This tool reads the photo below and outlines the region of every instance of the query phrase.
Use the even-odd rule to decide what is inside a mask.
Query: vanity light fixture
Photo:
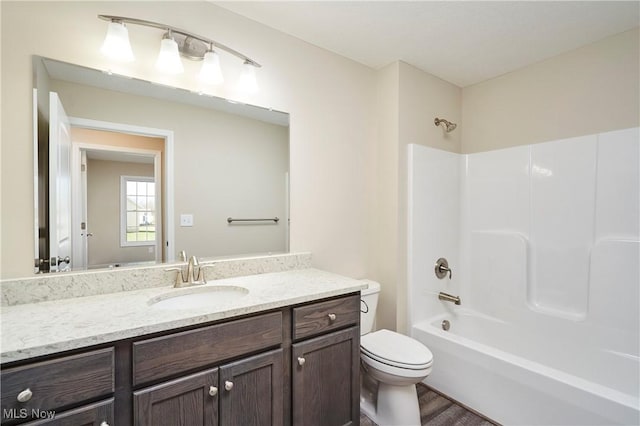
[[[135,59],[131,47],[128,34],[128,30],[122,21],[112,20],[109,24],[106,36],[101,48],[101,52],[107,57],[119,61],[126,62],[130,62]]]
[[[169,74],[179,74],[183,72],[184,68],[180,56],[178,45],[174,39],[170,29],[163,37],[161,41],[160,51],[155,66],[160,71]]]
[[[250,94],[258,92],[258,87],[256,78],[255,67],[249,62],[245,61],[243,66],[243,70],[239,79],[238,84],[238,88],[242,91]]]
[[[114,60],[127,61],[135,60],[129,41],[128,32],[125,24],[132,24],[160,29],[164,31],[156,66],[160,71],[172,74],[182,73],[184,69],[180,57],[203,62],[198,78],[205,84],[220,84],[224,82],[224,78],[220,65],[220,57],[218,52],[223,51],[243,60],[243,71],[238,81],[238,88],[247,93],[254,93],[258,91],[255,69],[262,67],[260,64],[235,50],[208,38],[168,25],[150,21],[133,18],[109,15],[98,15],[98,18],[109,21],[108,31],[101,50],[104,55]]]
[[[199,75],[200,80],[208,84],[212,84],[216,85],[224,82],[224,79],[220,65],[220,58],[217,52],[213,51],[211,48],[204,54],[203,63]]]

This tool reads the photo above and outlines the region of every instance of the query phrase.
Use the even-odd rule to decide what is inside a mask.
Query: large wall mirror
[[[106,268],[174,261],[181,250],[205,258],[265,253],[288,252],[289,238],[289,119],[288,114],[91,69],[34,55],[34,162],[37,172],[35,179],[35,272],[46,272]]]

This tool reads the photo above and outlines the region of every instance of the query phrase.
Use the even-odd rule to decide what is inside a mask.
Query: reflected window
[[[156,237],[156,191],[154,177],[125,176],[121,176],[121,220],[120,241],[122,247],[133,246],[155,245]]]

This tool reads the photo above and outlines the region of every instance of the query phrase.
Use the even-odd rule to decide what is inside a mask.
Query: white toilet
[[[361,384],[361,411],[380,426],[420,425],[420,413],[416,389],[415,385],[430,375],[433,359],[432,354],[426,346],[407,336],[384,329],[372,332],[380,289],[379,283],[365,280],[369,287],[361,291]]]

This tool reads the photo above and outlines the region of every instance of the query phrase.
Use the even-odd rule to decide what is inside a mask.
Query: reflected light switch
[[[189,227],[193,226],[193,215],[191,214],[181,214],[180,217],[180,226],[183,227]]]

